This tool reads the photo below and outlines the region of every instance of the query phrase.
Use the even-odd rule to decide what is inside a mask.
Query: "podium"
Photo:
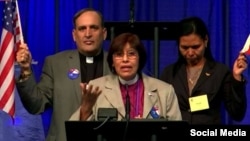
[[[99,121],[67,121],[65,122],[67,141],[164,141],[168,140],[172,137],[189,136],[189,124],[185,121],[175,121],[157,120],[153,119],[151,120],[140,120],[120,121],[109,121],[105,122]]]
[[[160,40],[174,40],[177,38],[177,34],[178,23],[176,22],[157,22],[153,21],[155,22],[135,22],[131,23],[127,22],[106,22],[105,24],[105,28],[106,26],[108,32],[107,37],[108,40],[112,40],[113,38],[121,33],[127,32],[131,32],[137,34],[141,40],[149,40],[153,41],[154,46],[152,54],[154,57],[153,63],[154,67],[153,66],[154,70],[153,71],[154,77],[158,77],[159,67],[159,48]]]

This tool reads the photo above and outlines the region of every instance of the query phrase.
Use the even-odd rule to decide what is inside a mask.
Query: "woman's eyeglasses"
[[[128,59],[133,59],[137,58],[138,54],[136,51],[127,51],[126,53],[122,52],[115,52],[113,55],[114,59],[120,60],[123,59],[123,58],[125,54]]]

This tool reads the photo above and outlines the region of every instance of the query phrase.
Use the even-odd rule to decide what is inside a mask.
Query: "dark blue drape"
[[[247,37],[250,33],[250,0],[227,0],[229,1],[217,0],[202,1],[192,0],[142,0],[134,0],[135,22],[140,21],[154,21],[175,22],[188,16],[199,16],[205,21],[209,29],[212,52],[217,60],[227,64],[231,67],[234,60],[243,46]],[[72,38],[72,18],[75,12],[84,7],[92,7],[102,12],[104,16],[105,21],[129,21],[130,17],[130,1],[126,0],[76,0],[19,0],[19,4],[20,14],[24,38],[30,49],[34,60],[33,67],[38,80],[42,69],[44,58],[59,51],[76,48]],[[17,103],[16,124],[12,125],[8,116],[4,113],[0,111],[0,140],[21,140],[25,141],[30,140],[44,140],[44,135],[46,135],[50,122],[50,118],[51,110],[46,111],[42,116],[38,115],[36,116],[28,114],[24,109],[21,104],[17,94],[16,99]],[[159,41],[159,74],[163,67],[173,62],[177,57],[177,47],[173,40]],[[149,57],[145,70],[148,74],[152,74],[154,67],[153,59],[158,56],[152,55],[153,49],[153,41],[145,41],[145,43]],[[238,124],[250,124],[250,107],[248,104],[247,113],[244,120]],[[224,122],[228,124],[235,124],[227,116],[226,112],[222,109],[223,116],[225,117]],[[248,103],[250,103],[250,85],[247,84]],[[2,11],[4,2],[0,1],[0,17],[2,18]],[[105,41],[104,48],[107,49],[110,41]],[[31,133],[28,129],[37,127],[37,129]],[[248,73],[245,74],[249,82]],[[13,129],[15,132],[9,132]],[[13,133],[13,137],[9,134]],[[1,28],[3,23],[0,23]]]
[[[230,15],[228,19],[228,41],[227,39],[229,54],[230,56],[227,61],[229,61],[230,66],[232,66],[234,60],[237,56],[237,54],[241,49],[244,45],[247,38],[250,33],[250,1],[246,0],[239,0],[241,1],[235,0],[230,0],[229,3],[228,9],[228,14]],[[237,124],[250,124],[250,83],[249,85],[250,77],[250,57],[248,57],[248,71],[245,72],[245,76],[246,76],[248,81],[247,88],[247,93],[248,105],[247,112],[243,121]]]

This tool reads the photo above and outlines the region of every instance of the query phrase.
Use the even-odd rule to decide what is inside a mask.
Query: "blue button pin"
[[[150,110],[150,115],[155,119],[160,117],[159,114],[159,109],[156,107],[152,107],[151,112]]]
[[[68,77],[72,80],[78,78],[79,74],[79,70],[74,68],[73,68],[69,70],[68,73]]]

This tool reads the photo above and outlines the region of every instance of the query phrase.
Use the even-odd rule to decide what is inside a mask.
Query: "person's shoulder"
[[[161,78],[165,75],[172,74],[172,73],[174,70],[175,63],[171,63],[173,64],[170,64],[164,67],[161,72],[160,77]]]
[[[106,75],[99,77],[92,80],[90,81],[93,82],[95,83],[96,82],[101,82],[106,80],[108,76],[109,75]]]
[[[172,63],[170,64],[165,66],[164,69],[168,69],[173,68],[176,63]]]
[[[105,82],[110,81],[114,79],[115,75],[109,74],[93,79],[92,81],[91,79],[91,83],[98,83],[96,82],[104,84]]]
[[[103,52],[106,54],[108,54],[108,51],[103,49]]]
[[[144,80],[148,80],[147,81],[151,86],[151,84],[156,86],[159,87],[167,87],[171,86],[171,84],[161,80],[155,77],[149,76],[144,74],[143,77]]]
[[[162,71],[165,72],[172,71],[173,70],[175,65],[176,65],[176,63],[172,63],[170,64],[165,66]]]
[[[69,56],[74,54],[78,54],[78,51],[76,49],[73,49],[69,50],[64,50],[51,55],[47,56],[47,58],[58,58],[62,57],[65,58],[65,56]]]
[[[222,70],[220,71],[224,70],[227,71],[231,68],[229,66],[224,63],[217,61],[216,62],[210,63],[210,66],[212,66],[217,70]],[[211,65],[211,64],[212,64],[213,65]]]
[[[101,87],[106,85],[108,83],[112,83],[114,80],[113,75],[107,74],[109,75],[106,75],[93,79],[88,83],[91,84],[92,84],[96,86],[101,86]]]
[[[227,68],[228,68],[228,65],[225,64],[221,62],[216,62],[216,64],[218,67]]]
[[[108,51],[107,51],[103,49],[103,53],[105,58],[107,58],[108,54]]]
[[[76,49],[73,49],[69,50],[64,50],[53,55],[58,56],[63,56],[72,54],[77,53],[78,55],[78,51]]]

